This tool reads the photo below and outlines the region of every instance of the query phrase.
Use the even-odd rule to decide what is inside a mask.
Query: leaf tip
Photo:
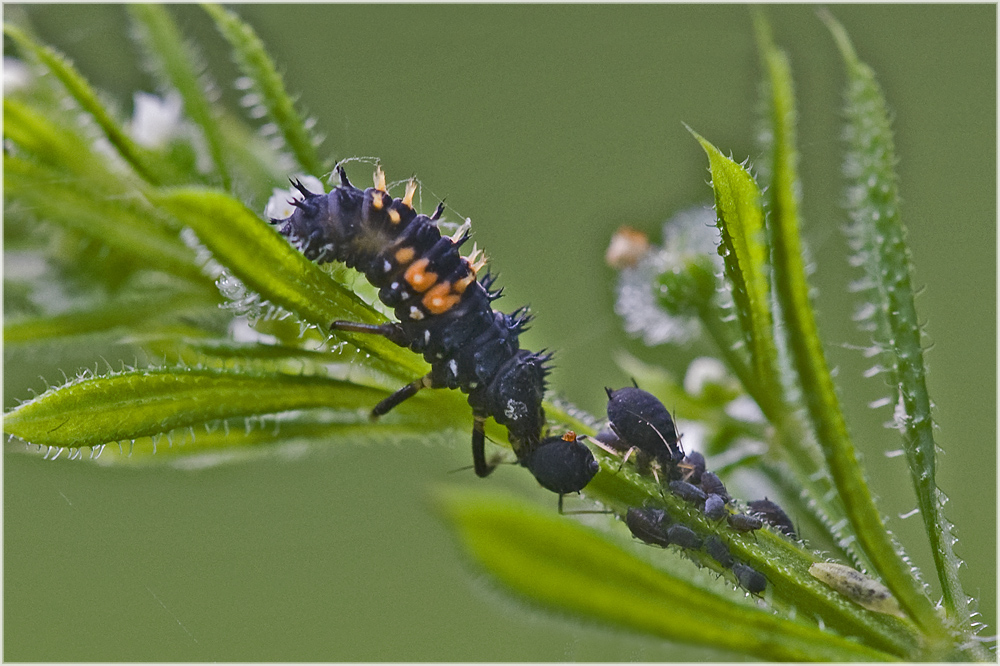
[[[844,59],[850,67],[860,64],[850,39],[845,29],[841,23],[837,21],[829,10],[824,7],[817,10],[817,16],[824,22],[831,33]]]

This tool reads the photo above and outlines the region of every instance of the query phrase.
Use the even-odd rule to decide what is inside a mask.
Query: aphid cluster
[[[398,322],[376,325],[339,321],[331,322],[331,330],[381,335],[396,344],[422,354],[432,370],[381,401],[372,409],[372,417],[380,417],[424,388],[456,388],[467,394],[473,413],[472,449],[475,473],[484,478],[496,467],[486,462],[484,423],[489,416],[507,428],[510,442],[520,464],[529,469],[543,487],[562,495],[583,489],[599,468],[590,450],[573,435],[543,437],[545,418],[542,402],[551,354],[520,349],[518,339],[531,319],[524,307],[508,314],[492,310],[491,303],[502,295],[489,275],[479,276],[486,260],[460,255],[459,248],[470,238],[465,228],[452,237],[442,236],[436,224],[445,208],[441,203],[430,217],[416,212],[412,205],[417,183],[411,179],[402,198],[390,197],[381,167],[376,170],[374,187],[362,190],[351,185],[342,166],[336,166],[340,184],[327,194],[311,192],[298,181],[291,181],[301,196],[290,202],[296,209],[287,219],[270,219],[306,257],[318,263],[337,261],[360,271],[379,292],[379,299],[393,310]]]
[[[634,386],[616,390],[607,389],[609,427],[598,434],[597,438],[603,447],[622,455],[622,466],[634,453],[637,469],[642,473],[652,473],[657,482],[665,482],[668,491],[685,502],[699,507],[709,521],[725,521],[732,530],[743,533],[759,530],[766,523],[771,525],[780,533],[796,539],[791,520],[779,506],[766,498],[749,503],[750,513],[738,512],[730,508],[735,502],[716,473],[707,470],[704,455],[693,451],[685,456],[672,416],[655,396]],[[738,583],[754,595],[766,590],[767,579],[761,573],[733,558],[725,541],[713,534],[704,539],[691,527],[673,519],[665,509],[631,507],[626,513],[624,521],[634,536],[646,543],[663,547],[674,545],[690,550],[702,549],[724,568],[731,569]]]
[[[634,537],[648,544],[666,548],[670,546],[677,546],[685,550],[695,550],[702,549],[721,566],[732,570],[738,584],[754,594],[761,594],[766,588],[766,578],[754,569],[743,563],[736,561],[731,554],[728,546],[722,539],[713,534],[704,539],[689,526],[674,520],[665,509],[646,507],[630,507],[626,513],[625,522]]]

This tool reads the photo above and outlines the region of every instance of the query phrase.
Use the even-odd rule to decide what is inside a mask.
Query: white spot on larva
[[[392,266],[390,262],[388,260],[384,260],[383,272],[387,273],[391,270]]]
[[[457,377],[458,373],[457,362],[454,358],[448,362],[448,367],[450,372],[452,376]]]
[[[526,416],[528,411],[525,403],[523,402],[512,399],[508,399],[504,413],[508,420],[517,420]]]
[[[424,314],[419,308],[415,306],[411,306],[410,311],[410,319],[418,321],[424,319]]]
[[[429,344],[431,338],[431,334],[429,329],[425,329],[424,334],[424,342],[425,344]]]
[[[410,298],[410,294],[406,291],[401,291],[400,293],[400,297],[403,301]]]

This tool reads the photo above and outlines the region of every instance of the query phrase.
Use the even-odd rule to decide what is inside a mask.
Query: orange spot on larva
[[[372,207],[378,210],[382,209],[384,204],[382,197],[382,193],[376,190],[372,192]]]
[[[397,263],[401,265],[408,264],[412,261],[415,255],[414,249],[410,247],[404,247],[397,250],[394,256]]]
[[[401,218],[399,212],[394,209],[390,209],[388,212],[388,216],[393,224],[398,224]]]
[[[415,262],[409,266],[404,275],[405,280],[418,292],[422,293],[434,285],[437,280],[437,274],[426,270],[429,263],[428,259],[424,258]]]
[[[445,282],[437,285],[428,292],[422,300],[424,306],[431,314],[438,315],[442,314],[458,303],[462,299],[457,295],[450,293],[451,289],[450,283]]]
[[[562,437],[562,441],[572,442],[576,440],[577,436],[575,432],[569,429]]]

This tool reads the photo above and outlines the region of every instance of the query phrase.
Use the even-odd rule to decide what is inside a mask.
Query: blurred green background
[[[523,345],[558,349],[553,388],[592,413],[603,414],[603,387],[627,382],[611,355],[621,348],[674,369],[703,348],[646,350],[623,334],[613,310],[614,275],[601,261],[610,234],[625,222],[659,236],[660,223],[677,209],[710,200],[706,158],[681,123],[685,122],[738,160],[759,158],[754,138],[758,71],[748,8],[739,6],[253,6],[235,8],[254,26],[327,137],[324,149],[336,157],[379,156],[391,180],[417,174],[433,196],[446,196],[452,215],[472,216],[476,242],[486,248],[505,288],[504,310],[530,302],[538,318]],[[469,421],[452,440],[417,447],[352,445],[203,470],[101,468],[82,462],[46,462],[8,444],[4,458],[4,658],[9,661],[280,660],[600,661],[721,659],[727,656],[559,619],[512,601],[467,563],[430,506],[427,490],[435,484],[500,484],[554,506],[554,497],[514,468],[502,468],[487,482],[448,471],[467,464]],[[987,635],[996,634],[996,6],[839,6],[833,12],[846,25],[862,58],[875,68],[894,112],[903,204],[921,295],[917,303],[931,339],[929,384],[940,429],[939,483],[951,499],[946,512],[956,522],[966,590],[979,598]],[[799,96],[805,235],[815,258],[821,328],[851,426],[884,513],[929,580],[935,579],[919,518],[896,519],[915,505],[903,458],[885,459],[899,439],[866,404],[886,393],[879,380],[863,380],[864,358],[844,346],[866,343],[850,320],[855,305],[845,286],[859,274],[848,267],[842,233],[839,121],[843,73],[833,42],[812,7],[768,7],[777,42],[789,50]],[[130,112],[132,90],[153,90],[140,68],[121,6],[5,6],[7,17],[25,11],[41,37],[65,51],[88,77]],[[5,409],[45,387],[98,358],[5,355]],[[199,8],[178,5],[170,9],[202,51],[227,99],[234,103],[233,69],[225,46]]]

